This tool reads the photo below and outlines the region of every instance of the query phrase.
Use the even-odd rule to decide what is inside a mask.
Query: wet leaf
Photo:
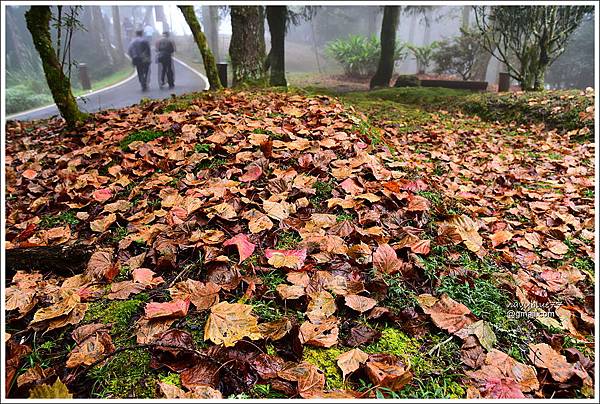
[[[239,263],[243,262],[246,259],[250,257],[253,253],[255,249],[255,244],[251,243],[248,238],[246,234],[237,234],[237,235],[227,240],[223,244],[223,246],[227,246],[234,245],[237,247],[239,255]]]
[[[245,337],[255,340],[260,339],[261,335],[258,326],[256,317],[251,316],[252,306],[238,303],[231,304],[227,302],[221,302],[211,307],[211,311],[205,327],[204,340],[210,340],[216,344],[224,344],[226,347],[235,345],[235,343]]]

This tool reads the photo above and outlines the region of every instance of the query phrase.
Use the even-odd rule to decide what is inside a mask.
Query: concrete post
[[[510,90],[510,77],[509,73],[504,72],[500,72],[499,74],[498,87],[498,92],[506,92]]]
[[[81,63],[78,65],[79,71],[80,81],[83,89],[88,90],[92,88],[90,79],[88,67],[86,63]]]

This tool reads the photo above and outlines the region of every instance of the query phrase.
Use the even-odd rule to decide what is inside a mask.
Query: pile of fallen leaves
[[[470,397],[544,397],[546,385],[561,390],[593,391],[593,363],[574,347],[564,351],[550,339],[530,344],[527,360],[522,363],[497,348],[495,332],[487,321],[474,315],[465,305],[438,291],[423,267],[423,260],[438,246],[463,249],[481,258],[491,256],[505,270],[502,284],[522,306],[548,301],[555,295],[561,295],[560,318],[552,324],[585,341],[593,328],[593,306],[576,303],[585,300],[585,274],[570,265],[550,267],[546,260],[559,260],[569,251],[564,239],[577,235],[592,242],[576,246],[593,256],[593,203],[569,196],[583,187],[591,187],[590,174],[568,158],[560,166],[516,167],[516,155],[498,156],[504,136],[483,148],[467,139],[481,134],[442,129],[433,122],[430,131],[407,138],[370,126],[352,110],[330,98],[266,92],[250,93],[228,91],[196,97],[183,110],[165,108],[166,102],[152,102],[125,109],[98,113],[84,128],[68,133],[58,120],[35,126],[19,123],[8,123],[6,174],[6,248],[93,246],[94,251],[82,272],[68,277],[35,268],[20,268],[6,289],[7,333],[7,388],[14,396],[89,395],[88,373],[120,352],[137,349],[149,350],[153,369],[167,369],[180,375],[181,386],[157,382],[157,396],[172,398],[218,398],[249,391],[255,384],[265,384],[291,398],[374,397],[376,387],[393,394],[414,381],[410,364],[392,353],[367,353],[360,348],[380,339],[379,324],[389,324],[415,336],[438,328],[462,341],[461,357],[466,370],[463,383]],[[151,296],[131,326],[130,342],[118,345],[110,324],[83,321],[92,303],[133,299],[142,292]],[[304,346],[344,348],[337,360],[346,388],[327,391],[324,370],[302,359]],[[36,335],[65,335],[72,348],[43,368],[36,364],[22,366]],[[418,304],[399,311],[385,305],[391,276],[402,279]],[[408,144],[456,144],[456,135],[467,144],[465,154],[448,154],[442,147],[426,156],[409,149]],[[432,169],[431,156],[449,168],[447,175],[414,177],[406,168],[419,163]],[[563,190],[562,198],[536,190],[514,189],[514,183],[542,179]],[[205,314],[202,347],[182,325],[194,312]],[[461,207],[454,209],[436,207],[426,194],[441,189]],[[277,305],[284,315],[269,322],[254,312],[259,302]],[[507,212],[532,219],[532,227],[502,216]],[[265,280],[275,273],[282,279],[272,289]],[[449,264],[447,271],[461,271],[465,279],[475,275]],[[568,183],[548,176],[558,170]],[[477,177],[476,183],[462,184],[458,179]],[[364,382],[373,384],[373,389],[357,391]],[[560,136],[550,133],[545,138],[548,143]],[[384,144],[381,137],[395,135]]]

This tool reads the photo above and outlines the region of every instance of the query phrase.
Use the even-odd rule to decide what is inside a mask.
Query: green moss
[[[121,301],[113,301],[101,300],[90,304],[83,321],[84,323],[95,322],[101,322],[107,324],[112,323],[111,334],[117,336],[122,334],[131,327],[133,323],[132,319],[140,310],[143,304],[148,301],[149,297],[146,293],[142,293],[135,295],[132,299]]]
[[[170,103],[163,108],[161,112],[166,113],[174,111],[180,111],[185,110],[190,107],[190,103],[186,101],[182,100],[178,100],[178,101]]]
[[[365,353],[386,353],[396,355],[402,358],[406,361],[410,361],[410,359],[418,355],[419,347],[421,344],[415,339],[410,337],[398,329],[390,327],[385,327],[381,332],[381,337],[375,342],[364,348]]]
[[[146,130],[141,130],[130,134],[123,139],[120,143],[120,148],[125,151],[129,150],[129,146],[132,142],[137,141],[148,142],[155,139],[159,138],[165,135],[165,133],[160,131]]]
[[[147,350],[139,349],[133,349],[116,354],[108,360],[104,366],[100,366],[93,369],[89,372],[89,376],[93,383],[91,391],[92,398],[155,398],[158,379],[157,375],[149,367],[150,354]]]
[[[456,357],[460,349],[456,342],[447,339],[447,335],[431,335],[421,338],[411,338],[401,331],[391,327],[383,328],[381,338],[376,342],[364,348],[366,353],[386,353],[399,356],[405,363],[410,364],[410,369],[413,374],[413,381],[396,395],[400,398],[457,398],[464,397],[465,393],[464,389],[458,384],[458,380],[461,376],[460,359]]]
[[[180,375],[176,373],[168,372],[167,374],[163,375],[159,375],[159,380],[164,383],[170,384],[176,386],[180,388],[182,387],[180,376]]]
[[[318,348],[307,346],[305,346],[302,359],[314,365],[324,373],[326,378],[326,389],[343,389],[345,386],[341,371],[337,364],[337,359],[344,351],[337,348]]]

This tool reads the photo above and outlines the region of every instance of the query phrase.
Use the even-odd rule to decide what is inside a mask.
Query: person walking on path
[[[176,51],[174,42],[169,37],[169,32],[165,31],[162,38],[156,42],[157,60],[159,67],[158,71],[159,77],[159,87],[162,88],[165,84],[165,75],[170,89],[174,88],[174,71],[172,54]]]
[[[132,63],[136,68],[139,80],[143,91],[147,91],[148,87],[148,80],[150,75],[151,53],[150,45],[143,35],[144,34],[143,30],[138,30],[136,33],[136,37],[129,46],[128,51],[129,56],[131,57]]]

